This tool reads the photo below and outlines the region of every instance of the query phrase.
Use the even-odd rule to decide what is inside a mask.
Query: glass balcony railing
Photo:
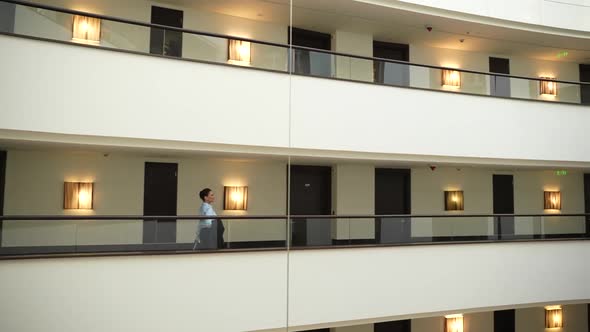
[[[576,104],[590,104],[590,83],[567,81],[553,78],[525,77],[468,70],[346,54],[294,45],[269,42],[221,34],[178,28],[35,4],[21,1],[0,0],[3,4],[12,4],[17,7],[10,9],[19,14],[15,16],[14,29],[0,33],[113,50],[229,65],[300,75],[344,80],[392,86],[507,98]],[[0,11],[7,10],[7,6],[1,6]]]
[[[220,216],[213,220],[205,216],[0,216],[2,223],[2,242],[0,246],[0,257],[17,257],[46,254],[113,253],[151,253],[155,252],[186,253],[207,251],[279,250],[360,246],[384,246],[416,244],[557,240],[571,239],[584,240],[590,239],[590,214],[565,214],[555,215],[399,215],[333,216]],[[157,228],[175,227],[174,232],[158,232]],[[173,234],[165,238],[158,238],[158,234]],[[199,226],[210,221],[208,228]]]

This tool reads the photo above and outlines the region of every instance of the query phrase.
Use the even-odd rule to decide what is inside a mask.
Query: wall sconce
[[[244,186],[240,187],[234,186],[224,186],[224,210],[247,210],[248,196],[248,187]]]
[[[80,43],[98,45],[100,44],[101,28],[101,20],[97,18],[87,17],[86,16],[74,15],[73,20],[72,41]]]
[[[93,209],[93,183],[73,182],[64,182],[64,201],[63,205],[64,209]]]
[[[540,81],[540,95],[547,95],[556,96],[557,94],[557,83],[553,81],[554,79],[555,78],[545,77],[540,77],[545,80]]]
[[[463,315],[461,314],[456,314],[454,315],[449,315],[445,316],[445,327],[444,331],[447,332],[463,332]]]
[[[545,327],[548,328],[562,328],[563,326],[563,315],[561,306],[547,306],[549,307],[545,307]]]
[[[442,72],[442,79],[441,77],[442,86],[457,88],[461,87],[461,74],[458,70],[443,69]]]
[[[251,43],[247,41],[228,39],[228,62],[234,64],[242,65],[246,65],[246,66],[250,65],[251,59]]]
[[[544,209],[549,210],[561,210],[561,193],[558,191],[544,191]]]
[[[448,211],[460,211],[464,210],[464,198],[463,191],[445,191],[444,194],[445,206],[445,210]]]

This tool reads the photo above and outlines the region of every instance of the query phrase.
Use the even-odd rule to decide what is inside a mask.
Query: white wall
[[[590,161],[590,144],[586,138],[590,122],[590,112],[583,106],[542,103],[493,98],[378,86],[294,76],[292,80],[292,146],[299,148],[440,156],[455,156],[512,159]]]
[[[0,329],[8,331],[128,331],[159,331],[173,329],[177,331],[236,331],[278,329],[285,326],[287,298],[287,261],[285,252],[260,252],[252,253],[86,258],[0,261],[0,291],[5,299],[18,299],[0,301]],[[289,263],[289,321],[293,330],[302,330],[301,326],[324,323],[329,326],[336,322],[376,319],[383,320],[397,316],[532,303],[552,303],[590,298],[590,291],[586,282],[590,277],[590,271],[586,263],[590,258],[590,243],[577,242],[462,245],[445,245],[412,247],[291,251]],[[434,320],[418,320],[412,323],[413,331],[420,331],[419,324],[438,331],[440,317]],[[467,315],[466,322],[482,325],[491,319],[488,315]],[[580,320],[575,326],[565,309],[565,324],[577,329],[565,331],[578,332],[586,325]],[[547,261],[560,261],[558,272],[547,273]],[[510,257],[510,268],[506,269],[506,257]],[[580,306],[574,314],[584,316]],[[30,319],[30,312],[35,312],[35,319]],[[487,296],[472,296],[481,292]],[[471,329],[466,331],[488,331]]]
[[[56,331],[155,331],[212,331],[227,332],[255,330],[284,326],[286,321],[286,252],[281,252],[125,257],[1,261],[0,266],[0,291],[3,295],[0,301],[0,330],[17,332]]]
[[[197,215],[201,203],[197,192],[206,187],[213,189],[217,196],[214,207],[218,214],[259,215],[282,215],[286,213],[286,163],[279,160],[227,160],[209,157],[157,158],[138,155],[112,154],[106,157],[99,153],[85,153],[50,151],[30,151],[8,150],[4,214],[11,215],[67,215],[71,214],[88,215],[143,215],[144,162],[165,162],[178,163],[178,190],[177,213],[181,215]],[[141,244],[143,240],[143,221],[75,221],[68,222],[4,221],[2,235],[2,246],[10,246],[116,244]],[[284,220],[225,220],[226,229],[225,236],[227,241],[284,241],[286,236],[286,225]],[[63,210],[63,181],[94,181],[94,209],[89,211]],[[223,211],[223,186],[249,186],[248,211]],[[177,221],[177,243],[190,243],[195,239],[196,221]]]
[[[288,145],[288,76],[266,72],[155,58],[83,48],[2,36],[0,42],[5,50],[0,57],[2,74],[0,85],[5,86],[0,103],[0,121],[2,129],[10,129],[56,133],[169,140],[283,147]],[[35,98],[30,98],[30,91],[35,91]],[[67,63],[67,66],[55,66],[56,63]],[[139,121],[142,125],[130,125]]]
[[[0,54],[1,84],[6,87],[0,100],[0,122],[3,129],[100,136],[144,138],[198,142],[283,147],[289,147],[289,76],[265,72],[176,61],[53,44],[2,36],[0,40],[6,51]],[[536,103],[430,92],[317,79],[293,76],[292,95],[292,146],[301,148],[437,156],[497,158],[588,162],[590,146],[584,143],[590,117],[585,107]],[[505,135],[499,136],[490,128],[501,128]],[[37,91],[37,98],[29,98],[29,91]],[[139,120],[143,120],[141,126],[127,126]],[[69,65],[57,67],[53,64],[65,62]],[[350,135],[351,129],[364,135]]]
[[[336,322],[361,320],[378,317],[382,320],[394,320],[399,316],[423,313],[458,311],[468,308],[479,308],[536,303],[550,303],[574,299],[585,300],[590,297],[590,290],[587,281],[590,277],[590,268],[586,263],[590,257],[590,244],[587,240],[566,242],[506,243],[464,245],[445,245],[384,248],[317,250],[292,251],[290,255],[290,321],[292,326],[297,326]],[[548,262],[560,262],[554,271],[547,270]],[[476,297],[472,294],[487,294]]]
[[[590,1],[586,0],[568,0],[562,1],[540,0],[521,0],[517,1],[501,0],[495,1],[475,0],[398,0],[403,2],[428,6],[440,9],[448,10],[481,16],[485,16],[497,19],[506,20],[537,25],[541,25],[558,28],[585,31],[590,31],[590,24],[587,19],[590,15]],[[387,4],[398,2],[389,0],[379,1],[368,0],[368,2],[383,3]],[[446,16],[441,11],[440,15]]]

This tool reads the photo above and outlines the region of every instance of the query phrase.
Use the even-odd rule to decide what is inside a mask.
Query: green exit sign
[[[568,174],[567,170],[558,170],[554,172],[556,173],[555,174],[558,176],[564,176]]]

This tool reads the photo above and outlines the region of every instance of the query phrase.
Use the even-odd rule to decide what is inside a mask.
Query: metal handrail
[[[219,215],[214,217],[201,215],[183,215],[165,216],[143,215],[92,215],[84,216],[78,215],[74,216],[70,215],[0,215],[0,221],[4,220],[17,221],[55,221],[78,220],[157,220],[190,220],[213,219],[236,220],[274,220],[279,219],[283,220],[292,219],[363,219],[386,218],[459,218],[490,217],[590,217],[590,213],[569,214],[459,214],[455,215],[451,214],[403,214],[367,215],[362,214],[358,215],[258,215],[243,215],[239,216],[233,215]]]
[[[218,38],[227,39],[235,39],[252,43],[273,46],[282,48],[303,50],[310,51],[332,55],[374,61],[379,61],[389,63],[393,63],[434,69],[447,70],[453,70],[465,73],[477,74],[491,76],[538,81],[546,81],[549,79],[513,75],[480,71],[424,64],[413,63],[406,61],[388,59],[376,57],[361,56],[301,46],[264,41],[240,37],[189,29],[173,27],[134,20],[87,12],[62,8],[59,7],[18,0],[0,0],[2,2],[43,9],[70,14],[90,17],[122,23],[167,30]],[[551,82],[584,86],[590,86],[590,82],[582,82],[551,79]]]

